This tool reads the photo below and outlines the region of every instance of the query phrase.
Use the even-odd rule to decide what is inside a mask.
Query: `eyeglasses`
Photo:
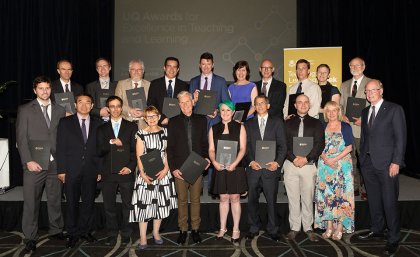
[[[256,103],[256,106],[260,106],[268,104],[264,101]]]
[[[272,67],[259,67],[263,70],[271,70],[274,68]]]
[[[370,93],[374,93],[380,90],[382,88],[378,88],[374,89],[366,90],[363,92],[366,94]]]
[[[141,72],[145,69],[130,69],[130,71],[135,72]]]
[[[120,105],[117,105],[117,106],[112,105],[107,108],[112,109],[119,109],[123,106]]]
[[[149,115],[151,116],[146,116],[146,119],[149,120],[157,119],[158,117],[158,115]]]

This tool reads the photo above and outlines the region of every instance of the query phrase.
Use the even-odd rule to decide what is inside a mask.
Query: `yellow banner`
[[[340,88],[342,81],[342,47],[322,47],[318,48],[288,48],[284,49],[284,81],[288,87],[289,87],[297,83],[298,81],[296,74],[296,62],[300,59],[305,59],[310,62],[310,74],[309,79],[310,79],[317,84],[316,73],[316,69],[318,65],[323,64],[328,64],[331,70],[328,81],[333,85]]]

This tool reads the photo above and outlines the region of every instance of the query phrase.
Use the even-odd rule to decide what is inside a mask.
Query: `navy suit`
[[[283,82],[272,78],[268,93],[268,97],[270,104],[269,114],[273,116],[278,117],[282,119],[284,118],[283,113],[284,104],[286,97],[286,84]],[[262,80],[255,82],[258,91],[258,95],[262,94]]]
[[[388,243],[398,243],[400,236],[400,222],[398,206],[399,184],[399,176],[389,177],[389,167],[391,163],[398,164],[400,168],[404,166],[404,157],[406,145],[406,123],[404,111],[401,106],[384,100],[376,114],[372,127],[368,127],[368,117],[370,106],[366,107],[362,112],[361,138],[359,159],[362,173],[367,191],[371,218],[371,231],[375,233],[383,233],[386,225],[388,226]]]

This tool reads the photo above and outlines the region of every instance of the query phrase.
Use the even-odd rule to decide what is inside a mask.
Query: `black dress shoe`
[[[36,241],[34,240],[30,240],[28,241],[27,241],[25,245],[25,250],[28,252],[37,250],[36,249]]]
[[[184,244],[185,244],[187,237],[187,231],[180,231],[179,236],[177,240],[177,243],[181,245]]]
[[[110,246],[112,245],[113,246],[116,244],[117,238],[116,236],[109,236],[105,242],[105,245]]]
[[[257,237],[258,233],[250,232],[249,232],[245,235],[245,239],[250,240],[252,240],[256,235]]]
[[[69,236],[69,239],[66,245],[66,248],[71,248],[75,247],[75,246],[79,240],[79,237],[73,236]]]
[[[192,230],[191,233],[192,238],[195,244],[196,243],[201,243],[202,239],[201,238],[198,230]]]
[[[67,239],[67,237],[61,232],[53,235],[51,235],[49,237],[50,239],[59,240],[61,240],[62,241]]]
[[[87,233],[87,234],[81,236],[82,239],[88,241],[86,242],[92,243],[98,241],[91,233]]]
[[[398,247],[398,243],[389,243],[387,242],[383,253],[386,255],[392,255],[397,251]]]
[[[276,234],[268,234],[268,235],[272,240],[277,242],[280,241],[280,237]]]
[[[383,239],[384,238],[384,234],[379,234],[372,232],[367,232],[367,233],[359,235],[358,238],[358,239],[363,240],[379,239]]]

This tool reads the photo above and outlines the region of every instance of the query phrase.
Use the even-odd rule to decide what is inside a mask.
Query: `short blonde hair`
[[[148,106],[144,111],[144,116],[146,119],[146,114],[148,113],[152,113],[158,115],[160,115],[160,113],[158,109],[156,107],[152,106]]]
[[[329,122],[327,115],[327,111],[330,110],[337,110],[338,112],[338,120],[341,121],[342,121],[342,115],[343,117],[341,105],[334,101],[330,101],[326,103],[324,107],[324,118],[325,122]]]

